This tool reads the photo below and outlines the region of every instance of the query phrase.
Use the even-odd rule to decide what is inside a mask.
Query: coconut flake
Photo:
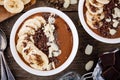
[[[115,29],[109,29],[110,34],[113,35],[117,32]]]
[[[115,20],[113,20],[113,27],[116,28],[118,27],[119,21]]]
[[[89,71],[93,66],[94,62],[95,61],[91,60],[87,62],[85,66],[86,71]]]
[[[70,0],[70,4],[77,4],[77,0]]]
[[[85,53],[87,55],[91,55],[91,54],[93,50],[93,46],[89,44],[86,46]]]
[[[70,0],[64,0],[63,8],[64,6],[64,8],[68,8],[70,4]]]

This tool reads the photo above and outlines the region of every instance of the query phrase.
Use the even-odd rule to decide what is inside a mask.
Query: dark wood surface
[[[25,11],[14,16],[0,23],[0,27],[5,33],[7,37],[8,45],[5,51],[5,57],[10,68],[12,72],[15,77],[16,80],[54,80],[67,72],[71,71],[75,71],[79,73],[81,75],[85,74],[86,73],[88,72],[85,69],[85,64],[90,60],[94,60],[95,62],[93,68],[91,70],[92,72],[97,62],[98,58],[98,54],[99,54],[106,51],[111,51],[117,48],[120,48],[120,44],[108,44],[100,42],[94,39],[90,36],[86,32],[81,25],[79,20],[78,13],[78,5],[70,5],[69,8],[66,9],[62,8],[60,10],[67,14],[72,20],[74,23],[77,29],[79,36],[79,46],[77,54],[74,60],[70,66],[66,69],[58,74],[52,76],[44,77],[33,75],[29,73],[24,70],[17,64],[13,58],[12,54],[11,54],[9,42],[10,38],[11,31],[13,26],[16,21]],[[51,6],[48,2],[47,4],[47,0],[37,0],[37,3],[33,6],[32,7],[32,8],[39,7],[47,6]],[[85,55],[85,48],[87,44],[89,44],[93,45],[93,53],[89,56]]]

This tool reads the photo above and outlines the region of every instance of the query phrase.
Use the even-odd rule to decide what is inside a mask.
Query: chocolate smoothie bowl
[[[79,6],[79,10],[82,10],[80,11],[79,12],[79,16],[82,24],[86,31],[93,37],[98,40],[102,42],[109,43],[119,43],[120,41],[120,1],[118,0],[81,0]],[[81,19],[83,18],[84,20]],[[86,28],[87,27],[89,28]],[[88,30],[89,29],[91,30]]]
[[[78,37],[76,29],[73,23],[72,22],[66,15],[59,11],[55,9],[46,7],[42,7],[44,8],[37,8],[29,11],[22,15],[15,24],[12,30],[10,42],[11,49],[13,56],[18,64],[24,69],[29,72],[36,75],[42,76],[46,76],[53,75],[60,72],[69,66],[70,64],[73,60],[77,52],[78,44]],[[28,13],[32,13],[28,15]],[[77,40],[74,39],[77,38]],[[74,43],[77,42],[77,44]],[[16,27],[17,25],[17,29]]]

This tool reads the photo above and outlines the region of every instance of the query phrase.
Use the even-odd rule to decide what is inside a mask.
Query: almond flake
[[[93,67],[94,62],[95,61],[91,60],[87,62],[85,66],[85,70],[88,71]]]
[[[77,4],[77,0],[70,0],[70,4]]]
[[[111,19],[106,19],[106,22],[111,22]]]
[[[113,20],[113,27],[116,28],[118,27],[119,21],[115,20]]]
[[[109,29],[110,34],[113,35],[117,32],[115,29]]]
[[[91,55],[91,54],[93,50],[93,46],[89,44],[86,46],[85,53],[87,55]]]
[[[115,18],[120,17],[120,9],[116,7],[115,9],[114,7],[114,14],[112,14],[113,18]]]
[[[63,8],[64,6],[64,8],[68,8],[70,4],[70,0],[64,0]]]

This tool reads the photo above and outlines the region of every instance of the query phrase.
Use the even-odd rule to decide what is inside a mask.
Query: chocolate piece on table
[[[103,76],[105,80],[117,80],[119,76],[119,72],[113,67],[108,68],[106,71],[105,70],[102,74],[102,76]]]
[[[116,57],[115,61],[115,65],[114,66],[116,69],[117,70],[120,72],[120,50],[116,52],[115,55],[115,59]]]
[[[106,67],[101,63],[99,64],[102,69],[102,73],[103,72],[109,68],[111,66],[107,67]]]
[[[107,53],[109,54],[105,54],[101,56],[100,57],[101,63],[105,69],[106,68],[112,66],[115,64],[115,54],[113,53]]]

